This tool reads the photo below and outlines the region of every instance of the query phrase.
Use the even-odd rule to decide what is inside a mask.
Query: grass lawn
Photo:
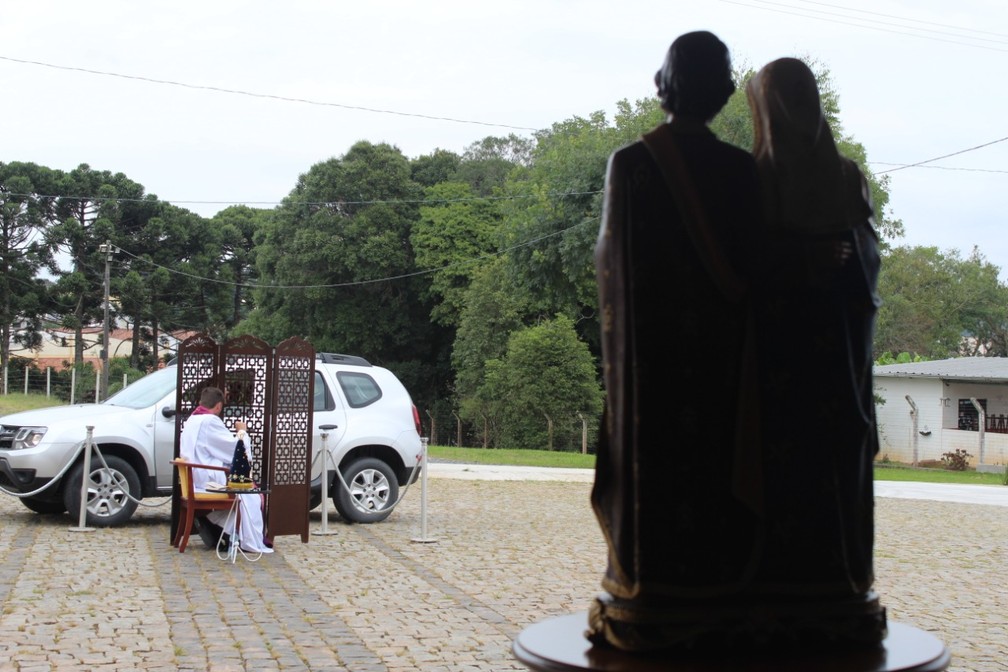
[[[1004,485],[1005,477],[1003,473],[981,473],[974,470],[957,471],[929,468],[916,468],[900,465],[877,465],[874,471],[876,480],[897,481],[914,481],[963,484]]]
[[[434,460],[475,464],[511,465],[526,466],[584,468],[594,468],[595,455],[567,452],[520,449],[499,449],[461,448],[441,446],[429,446],[428,451],[429,459]]]
[[[0,416],[22,411],[59,405],[63,405],[62,401],[54,397],[47,397],[41,394],[34,394],[12,393],[7,395],[0,394]]]

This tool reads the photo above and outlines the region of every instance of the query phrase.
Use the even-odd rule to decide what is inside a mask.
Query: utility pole
[[[99,251],[105,254],[104,285],[104,312],[103,335],[103,346],[101,350],[101,359],[102,363],[100,391],[101,400],[108,397],[109,375],[109,352],[110,330],[109,318],[110,308],[110,263],[113,247],[107,239],[104,244],[99,246]]]

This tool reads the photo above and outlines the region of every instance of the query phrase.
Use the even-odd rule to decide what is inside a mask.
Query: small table
[[[524,629],[514,641],[513,652],[516,658],[532,670],[540,672],[720,672],[727,670],[738,672],[811,672],[939,672],[947,669],[951,656],[943,643],[931,634],[913,627],[888,621],[888,635],[879,648],[842,651],[819,655],[807,653],[789,655],[786,651],[774,654],[739,657],[720,656],[716,653],[709,656],[673,659],[659,655],[633,654],[613,648],[593,645],[584,635],[587,628],[587,611],[543,620]]]
[[[261,488],[246,488],[240,489],[228,488],[223,490],[217,490],[213,492],[220,492],[234,496],[232,505],[222,530],[221,537],[218,541],[216,551],[218,558],[235,563],[239,553],[248,560],[256,561],[263,555],[260,551],[255,558],[251,558],[247,553],[240,548],[241,534],[239,501],[243,495],[264,495],[269,493],[269,489]],[[220,550],[220,544],[225,534],[229,534],[230,540],[227,553],[222,557]]]

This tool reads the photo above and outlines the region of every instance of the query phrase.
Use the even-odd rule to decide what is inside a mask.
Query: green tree
[[[431,187],[443,182],[451,180],[458,169],[462,159],[452,151],[437,149],[429,155],[423,155],[412,160],[410,164],[411,178],[418,184],[424,187]]]
[[[601,208],[601,195],[608,156],[619,143],[619,138],[602,113],[598,112],[586,118],[572,118],[538,134],[531,168],[517,180],[510,181],[508,192],[511,197],[503,206],[506,222],[503,246],[508,249],[509,273],[514,286],[529,297],[530,307],[540,315],[566,314],[575,319],[589,318],[578,327],[585,339],[597,334],[597,321],[592,319],[597,302],[593,254]]]
[[[133,325],[133,354],[130,364],[135,368],[151,367],[160,358],[158,351],[163,330],[187,329],[206,332],[219,339],[226,338],[243,315],[248,288],[238,286],[250,273],[254,224],[247,222],[255,217],[253,210],[242,206],[222,211],[213,223],[188,210],[166,203],[158,203],[155,215],[146,220],[119,252],[112,286],[121,312]]]
[[[54,171],[29,163],[14,162],[0,165],[0,370],[6,370],[10,357],[11,338],[29,348],[37,346],[42,317],[46,304],[47,283],[35,276],[52,263],[51,250],[42,242],[53,215],[54,203],[51,197],[58,177]]]
[[[953,316],[946,314],[947,304],[944,299],[948,297],[953,283],[953,278],[943,255],[934,247],[901,247],[890,249],[883,259],[878,290],[884,301],[877,318],[873,352],[908,352],[936,358],[945,358],[956,352],[961,329]]]
[[[888,250],[883,259],[879,282],[879,293],[883,300],[878,316],[874,346],[875,353],[910,353],[930,359],[938,359],[959,355],[986,355],[1004,356],[1008,330],[1008,290],[998,280],[998,268],[990,263],[976,250],[964,260],[956,249],[943,252],[934,247],[914,247],[902,246]]]
[[[965,356],[1008,356],[1008,288],[999,281],[999,268],[988,262],[975,246],[968,258],[959,261],[957,254],[952,255],[956,278],[954,285],[955,295],[950,301],[955,312],[959,315],[964,337],[959,344],[958,354]]]
[[[431,271],[430,296],[434,303],[430,318],[436,323],[451,327],[457,326],[464,303],[464,295],[474,272],[494,250],[502,217],[495,201],[477,198],[468,184],[457,182],[444,182],[427,189],[426,204],[420,208],[420,217],[412,229],[410,238],[418,268]]]
[[[489,197],[498,195],[499,191],[516,172],[531,165],[534,144],[532,139],[511,134],[505,137],[489,136],[468,146],[464,152],[460,163],[451,179],[468,183],[476,194]]]
[[[69,256],[70,268],[59,273],[56,288],[60,302],[68,308],[63,315],[63,325],[75,331],[75,365],[82,364],[84,348],[83,327],[102,321],[104,314],[104,271],[107,255],[99,250],[107,240],[116,247],[134,241],[133,237],[157,211],[157,198],[145,195],[143,186],[127,178],[124,174],[93,170],[85,163],[70,172],[62,174],[56,186],[55,217],[59,220],[48,227],[47,236],[49,244]]]
[[[580,436],[580,417],[584,416],[590,426],[596,427],[602,404],[602,391],[598,381],[593,358],[587,346],[578,339],[572,319],[559,314],[555,319],[516,332],[511,335],[503,358],[488,361],[482,396],[496,401],[490,410],[498,428],[500,446],[507,447],[558,449],[576,449]]]
[[[255,264],[255,235],[258,230],[270,216],[269,211],[239,205],[229,207],[217,213],[209,222],[209,226],[219,232],[221,248],[219,280],[224,284],[222,291],[230,297],[230,314],[224,322],[230,328],[238,324],[252,310],[252,299],[250,287],[258,279]]]
[[[466,291],[452,352],[452,363],[455,373],[456,391],[461,403],[464,417],[469,421],[478,422],[486,410],[487,400],[480,399],[478,393],[485,376],[485,365],[488,360],[502,358],[506,350],[509,334],[523,327],[523,317],[527,311],[522,294],[514,292],[502,270],[503,260],[497,259],[488,262],[477,269],[473,276],[472,282]]]
[[[450,337],[430,321],[429,278],[416,272],[410,232],[418,218],[421,187],[411,179],[409,162],[396,147],[359,141],[343,156],[317,164],[299,178],[297,186],[263,225],[256,237],[256,259],[261,281],[254,293],[255,308],[239,329],[275,342],[292,335],[304,335],[318,350],[356,353],[393,369],[423,404],[437,396],[446,384]]]

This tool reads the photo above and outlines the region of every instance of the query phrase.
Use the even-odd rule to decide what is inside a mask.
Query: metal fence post
[[[69,528],[72,531],[90,532],[96,528],[86,528],[87,503],[88,487],[90,480],[90,466],[92,451],[93,432],[94,426],[90,425],[86,427],[87,433],[85,446],[80,499],[80,507],[79,522],[78,526]]]
[[[329,535],[335,533],[328,530],[328,517],[329,487],[328,464],[329,460],[328,441],[329,431],[335,429],[336,425],[330,424],[320,425],[322,444],[321,491],[322,496],[321,529],[315,534],[324,535]]]
[[[428,536],[427,523],[427,474],[428,470],[427,451],[429,441],[428,437],[421,437],[422,450],[421,465],[421,533],[420,537],[411,540],[420,543],[431,543],[437,540]]]

